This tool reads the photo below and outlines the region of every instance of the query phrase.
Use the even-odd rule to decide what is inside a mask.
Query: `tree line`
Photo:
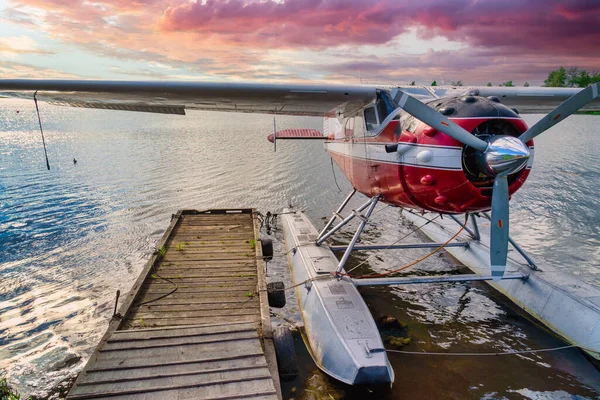
[[[596,71],[592,72],[576,67],[572,67],[567,69],[561,66],[557,69],[550,72],[543,86],[548,87],[586,87],[594,83],[600,82],[600,72]],[[497,86],[506,87],[512,87],[516,86],[511,79],[501,83]],[[461,80],[451,83],[451,86],[463,86],[463,82]],[[437,86],[437,82],[435,79],[430,86]],[[525,82],[523,86],[528,87],[530,86],[528,82]],[[487,82],[487,86],[489,87],[493,86],[491,82]],[[410,85],[414,86],[416,84],[413,80]]]
[[[594,83],[600,82],[600,72],[597,71],[593,72],[589,72],[585,70],[574,67],[567,69],[561,66],[560,68],[551,72],[548,77],[544,82],[544,86],[551,87],[587,87]]]

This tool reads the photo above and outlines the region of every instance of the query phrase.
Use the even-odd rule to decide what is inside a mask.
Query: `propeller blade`
[[[534,138],[581,108],[599,96],[600,92],[600,82],[592,85],[582,90],[565,101],[526,131],[518,138],[524,143]]]
[[[490,257],[491,271],[494,281],[500,280],[504,273],[506,266],[508,248],[509,226],[509,195],[507,177],[506,175],[500,175],[495,178],[492,196],[491,227],[490,250]]]
[[[392,95],[397,105],[418,119],[432,127],[444,133],[462,143],[484,152],[488,148],[488,143],[478,138],[438,112],[417,99],[397,89],[393,89]]]

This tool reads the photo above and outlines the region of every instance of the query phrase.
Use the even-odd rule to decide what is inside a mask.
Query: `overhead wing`
[[[533,114],[548,113],[572,96],[580,92],[583,88],[528,87],[491,87],[485,86],[481,87],[473,86],[398,86],[401,90],[422,101],[429,101],[437,98],[441,98],[471,94],[477,95],[485,97],[492,96],[498,97],[505,106],[516,108],[521,114]],[[597,98],[583,107],[578,111],[600,111],[600,98]]]
[[[72,80],[44,80],[0,79],[0,96],[32,99],[35,91],[37,100],[63,105],[78,107],[164,113],[169,114],[185,114],[185,110],[208,110],[237,112],[334,117],[353,113],[376,99],[376,88],[367,86],[308,85],[207,82],[113,81]]]
[[[0,79],[0,96],[31,99],[36,91],[39,100],[61,105],[78,107],[176,114],[185,114],[185,110],[203,110],[333,117],[353,114],[376,99],[377,90],[389,90],[397,88],[424,102],[446,97],[473,94],[484,96],[497,96],[507,106],[517,108],[520,113],[547,113],[582,89],[578,88],[429,86],[397,86],[299,85],[220,82],[104,81],[82,80],[44,80]],[[600,111],[600,100],[597,99],[583,107],[580,111]]]

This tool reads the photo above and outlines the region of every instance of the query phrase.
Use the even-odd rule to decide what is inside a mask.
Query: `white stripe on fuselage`
[[[373,162],[403,165],[409,165],[417,167],[425,168],[449,170],[462,170],[462,147],[434,146],[430,146],[410,144],[398,144],[398,151],[390,153],[386,152],[384,144],[357,143],[353,144],[341,142],[325,142],[325,150],[345,156],[358,159],[369,160]],[[426,161],[427,157],[431,160]]]
[[[398,143],[398,151],[387,153],[385,149],[385,143],[356,143],[352,144],[348,142],[325,142],[325,150],[356,159],[368,160],[372,162],[402,165],[408,165],[423,168],[447,170],[462,170],[462,154],[463,148],[459,146],[444,146]],[[534,148],[530,147],[531,156],[526,167],[531,169],[533,162]]]

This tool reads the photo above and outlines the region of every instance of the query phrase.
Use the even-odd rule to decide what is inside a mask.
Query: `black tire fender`
[[[298,369],[294,344],[294,339],[291,330],[286,327],[277,327],[273,333],[273,339],[280,378],[282,381],[287,382],[294,380],[298,375],[299,370]]]
[[[268,303],[270,307],[279,308],[283,308],[286,304],[285,290],[285,286],[283,282],[278,281],[276,282],[272,282],[267,284]]]
[[[261,246],[262,250],[263,258],[264,259],[268,261],[272,260],[274,254],[273,245],[272,239],[265,238],[260,240],[261,242]]]

